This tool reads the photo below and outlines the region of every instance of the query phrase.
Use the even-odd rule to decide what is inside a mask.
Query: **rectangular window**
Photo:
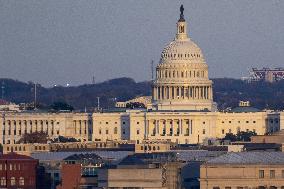
[[[275,170],[270,170],[270,178],[275,178]]]
[[[264,178],[264,170],[259,170],[259,178]]]
[[[282,170],[282,178],[284,178],[284,170]]]
[[[203,130],[203,134],[205,134],[206,133],[204,128]]]

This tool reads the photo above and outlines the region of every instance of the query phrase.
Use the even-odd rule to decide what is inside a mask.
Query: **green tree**
[[[73,111],[74,109],[72,106],[64,102],[55,102],[50,106],[51,108],[52,109],[58,111],[62,110]]]
[[[35,131],[37,132],[30,133],[26,133],[22,136],[18,142],[19,143],[47,143],[48,139],[48,134],[45,132],[39,131],[41,132]]]

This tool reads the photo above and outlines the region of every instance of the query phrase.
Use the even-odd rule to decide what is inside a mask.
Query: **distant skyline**
[[[138,81],[151,80],[151,59],[157,65],[164,46],[175,38],[176,25],[179,15],[179,6],[183,3],[185,18],[188,24],[188,35],[202,50],[209,68],[209,74],[210,78],[226,77],[239,78],[248,74],[248,70],[252,67],[284,67],[284,1],[278,0],[259,0],[255,1],[243,0],[217,0],[181,1],[163,0],[147,1],[143,0],[135,1],[126,0],[114,1],[106,0],[102,1],[94,0],[77,1],[73,0],[52,0],[48,1],[38,0],[0,0],[0,78],[8,78],[36,82],[48,87],[55,85],[64,85],[68,83],[73,86],[92,82],[93,75],[97,82],[120,77],[130,77]]]

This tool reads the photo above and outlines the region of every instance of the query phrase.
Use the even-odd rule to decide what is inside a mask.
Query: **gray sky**
[[[183,2],[185,18],[188,23],[189,35],[202,49],[209,67],[210,77],[229,77],[238,78],[246,75],[249,68],[254,67],[284,67],[284,0],[237,0],[233,1],[223,0],[174,1],[170,0],[117,0],[113,1],[105,0],[73,0],[23,0],[19,1],[13,0],[0,0],[0,78],[11,78],[23,81],[31,81],[38,82],[46,86],[69,83],[75,85],[90,83],[94,74],[97,82],[124,76],[133,78],[137,81],[149,80],[151,76],[150,63],[152,59],[157,63],[164,46],[174,38],[179,12],[179,6]]]

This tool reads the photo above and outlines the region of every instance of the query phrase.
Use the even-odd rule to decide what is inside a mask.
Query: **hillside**
[[[100,105],[105,108],[113,107],[115,100],[120,101],[124,101],[138,96],[151,94],[151,82],[136,82],[130,78],[118,78],[95,84],[89,84],[72,87],[63,87],[61,86],[49,88],[45,88],[39,85],[37,89],[38,95],[38,101],[44,108],[56,102],[65,102],[71,105],[76,109],[84,109],[85,107],[88,109],[97,106],[97,97],[100,97]],[[224,109],[228,107],[233,107],[237,106],[240,100],[249,100],[253,106],[262,109],[266,108],[277,109],[284,109],[284,81],[273,83],[257,82],[259,83],[246,83],[240,80],[225,78],[221,78],[219,79],[213,79],[214,99],[217,102],[220,109]],[[34,83],[26,83],[10,79],[0,79],[1,84],[4,81],[5,90],[4,99],[12,102],[19,103],[23,102],[28,103],[33,101],[34,95]]]

